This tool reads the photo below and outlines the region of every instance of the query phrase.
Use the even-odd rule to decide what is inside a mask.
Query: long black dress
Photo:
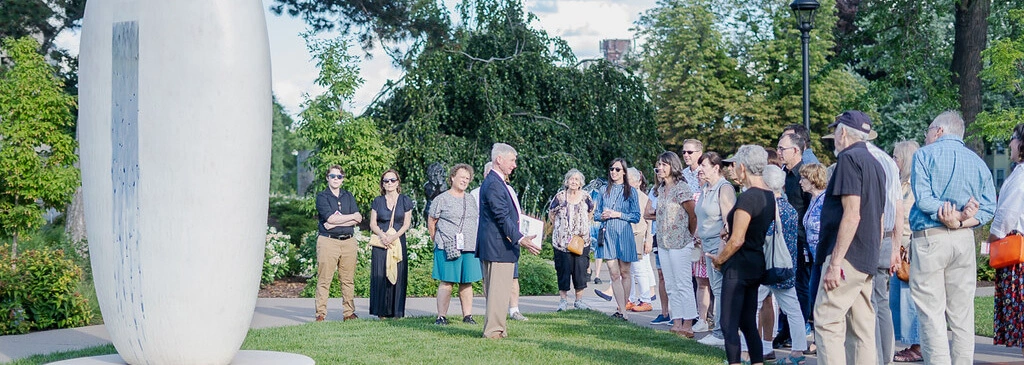
[[[404,317],[406,296],[408,269],[408,256],[406,238],[403,233],[400,238],[403,260],[397,264],[398,276],[395,284],[391,284],[386,275],[387,250],[376,247],[371,247],[370,301],[369,314],[381,317]],[[373,201],[371,207],[376,213],[376,223],[381,231],[385,232],[389,229],[392,210],[387,207],[386,198],[378,195]],[[410,214],[413,207],[412,199],[405,195],[398,195],[394,217],[394,230],[399,230],[404,222],[405,214]]]

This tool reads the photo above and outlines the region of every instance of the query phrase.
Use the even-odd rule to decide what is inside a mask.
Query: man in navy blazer
[[[525,247],[535,255],[540,252],[540,248],[533,245],[532,240],[535,236],[523,236],[519,228],[519,210],[512,196],[512,188],[504,182],[516,167],[517,153],[513,147],[503,143],[494,143],[491,153],[493,168],[484,179],[480,189],[480,211],[477,238],[477,256],[482,260],[484,275],[484,290],[486,301],[486,312],[483,337],[490,338],[502,338],[507,336],[506,312],[509,306],[514,267],[519,258],[521,247]]]

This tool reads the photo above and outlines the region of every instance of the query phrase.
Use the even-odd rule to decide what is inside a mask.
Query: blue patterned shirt
[[[783,228],[783,236],[791,256],[794,267],[798,261],[797,238],[798,232],[798,213],[794,207],[789,203],[785,195],[776,198],[776,202],[779,209],[779,213]],[[779,289],[786,289],[795,287],[795,276],[771,287]],[[775,229],[773,220],[769,227],[767,236],[774,236]],[[773,238],[766,238],[766,242],[770,241]],[[765,252],[766,256],[771,253]]]
[[[957,210],[961,210],[972,197],[979,203],[980,208],[975,217],[982,226],[992,219],[996,205],[996,195],[991,173],[984,161],[973,151],[967,148],[961,138],[950,135],[943,135],[931,144],[922,147],[914,154],[910,181],[916,202],[910,212],[909,218],[912,231],[921,231],[931,228],[944,226],[938,219],[937,212],[944,202],[952,202]]]

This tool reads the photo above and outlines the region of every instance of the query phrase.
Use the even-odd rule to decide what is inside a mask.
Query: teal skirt
[[[482,280],[482,270],[481,261],[476,257],[475,252],[462,252],[459,258],[447,261],[445,251],[435,248],[434,253],[434,263],[432,273],[432,278],[445,282],[465,284]]]

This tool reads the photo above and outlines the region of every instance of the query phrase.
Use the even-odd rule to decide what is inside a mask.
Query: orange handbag
[[[1002,268],[1022,263],[1024,263],[1024,236],[1017,234],[1011,234],[1001,239],[991,243],[990,248],[990,267],[997,269]]]

